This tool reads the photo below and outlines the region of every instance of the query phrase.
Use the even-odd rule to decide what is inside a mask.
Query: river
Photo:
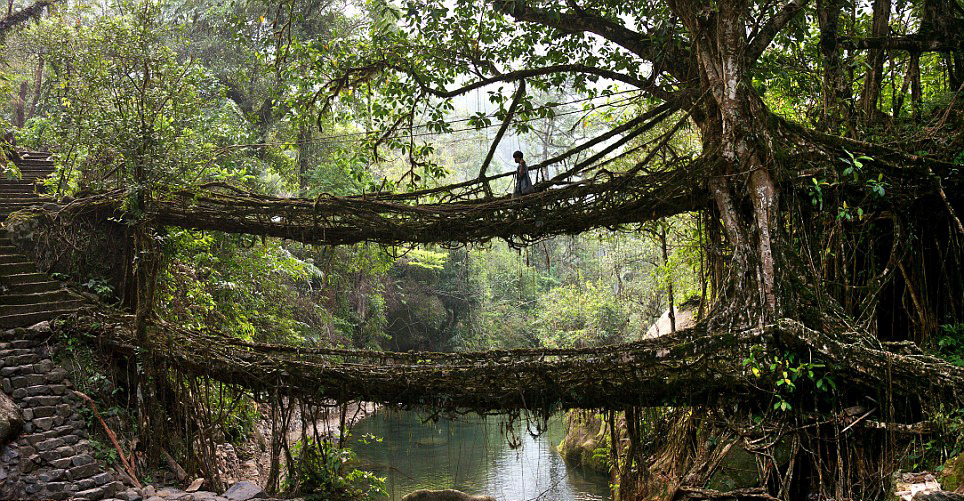
[[[565,433],[563,419],[550,420],[548,431],[534,437],[525,431],[525,425],[517,423],[514,428],[522,445],[510,449],[499,418],[460,417],[456,420],[442,418],[436,423],[423,423],[425,416],[414,412],[382,410],[354,426],[351,448],[356,452],[363,468],[386,478],[386,489],[392,501],[400,500],[405,494],[418,489],[456,489],[472,494],[490,495],[501,501],[550,500],[600,501],[609,499],[608,480],[605,476],[567,466],[555,448]],[[365,435],[378,437],[381,441],[365,440]]]

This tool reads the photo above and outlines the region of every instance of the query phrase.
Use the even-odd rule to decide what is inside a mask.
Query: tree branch
[[[54,4],[60,0],[39,0],[33,4],[15,13],[0,20],[0,38],[5,37],[8,31],[17,26],[26,22],[42,13],[45,8]]]
[[[423,89],[434,96],[445,99],[452,98],[495,83],[504,82],[511,82],[558,73],[584,73],[594,75],[629,84],[640,89],[644,89],[652,87],[651,83],[619,72],[580,64],[562,64],[539,68],[525,69],[506,73],[480,80],[453,90],[436,89],[423,82],[415,73],[397,66],[396,69],[412,76]]]
[[[483,181],[487,197],[491,197],[491,191],[488,183],[485,179],[487,169],[504,134],[510,125],[515,112],[525,92],[526,87],[525,80],[520,80],[518,88],[507,112],[506,116],[493,141],[480,169],[478,178]]]
[[[918,34],[903,36],[871,37],[854,39],[847,41],[841,41],[841,45],[847,49],[856,50],[880,49],[897,50],[903,50],[915,52],[946,52],[963,50],[962,40],[958,39],[937,38],[925,36]]]
[[[528,6],[522,1],[494,0],[493,5],[496,10],[508,14],[517,20],[547,26],[567,34],[593,33],[626,49],[641,58],[652,63],[654,68],[664,67],[679,80],[684,81],[689,79],[689,58],[679,51],[670,39],[665,45],[656,45],[650,36],[630,30],[623,25],[583,8],[574,8],[572,13],[557,12]]]
[[[767,22],[752,39],[749,44],[747,49],[746,58],[747,64],[751,64],[757,60],[771,43],[774,38],[787,24],[798,13],[806,6],[809,0],[790,0],[772,17]]]

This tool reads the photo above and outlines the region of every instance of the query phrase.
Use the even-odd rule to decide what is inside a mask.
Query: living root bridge
[[[276,198],[241,191],[222,184],[210,184],[195,191],[179,191],[159,196],[150,204],[149,215],[155,224],[284,238],[311,244],[351,244],[361,242],[374,242],[388,245],[487,241],[498,237],[522,242],[559,234],[574,234],[598,227],[614,228],[699,209],[708,205],[708,197],[691,173],[671,171],[642,176],[598,174],[595,179],[576,182],[518,198],[477,199],[439,203],[420,203],[418,196],[378,195],[337,197],[324,195],[316,199]],[[66,208],[68,213],[119,208],[126,192],[114,191],[75,201]]]
[[[838,386],[870,394],[889,383],[895,396],[917,396],[924,390],[950,404],[964,405],[964,370],[928,356],[899,354],[840,337],[821,334],[791,320],[784,319],[765,327],[729,332],[708,332],[701,327],[649,340],[589,349],[511,350],[466,353],[394,352],[301,348],[247,342],[212,332],[189,331],[158,324],[152,327],[152,350],[156,359],[184,373],[244,387],[255,392],[293,396],[307,400],[368,401],[394,406],[423,407],[441,411],[491,413],[518,410],[547,413],[566,408],[621,409],[625,406],[653,406],[699,404],[746,398],[770,398],[773,391],[766,378],[757,378],[741,362],[754,349],[761,357],[790,350],[831,367]],[[64,334],[86,337],[111,351],[132,357],[139,351],[127,317],[84,312],[68,320],[62,327]]]

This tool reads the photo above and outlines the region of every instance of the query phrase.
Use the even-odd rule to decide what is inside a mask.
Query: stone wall
[[[93,213],[69,218],[58,216],[58,204],[48,203],[43,206],[43,210],[25,211],[13,214],[5,223],[9,237],[20,251],[37,264],[38,269],[45,273],[58,273],[68,276],[77,283],[82,284],[91,279],[104,279],[115,291],[118,299],[123,299],[126,288],[127,265],[130,261],[130,240],[126,225],[110,221],[111,214]]]
[[[94,459],[85,429],[85,423],[78,412],[83,402],[74,394],[65,370],[54,365],[47,342],[50,335],[48,326],[44,323],[28,329],[22,328],[8,330],[0,333],[0,387],[20,409],[23,419],[22,430],[16,438],[0,447],[0,499],[82,499],[93,500],[108,497],[124,489],[123,483],[115,480],[113,474]]]

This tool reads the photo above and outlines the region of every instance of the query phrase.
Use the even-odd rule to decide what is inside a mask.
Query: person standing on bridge
[[[526,163],[524,159],[524,154],[520,151],[515,151],[513,154],[513,159],[517,165],[517,169],[515,177],[515,187],[513,193],[513,197],[515,197],[531,193],[534,191],[533,185],[531,181]]]

